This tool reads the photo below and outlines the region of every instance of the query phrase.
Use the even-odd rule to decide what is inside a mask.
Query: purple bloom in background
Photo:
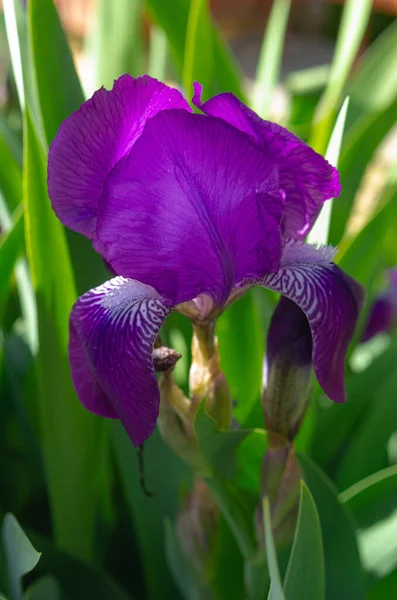
[[[100,415],[121,420],[135,446],[150,436],[158,416],[159,392],[152,362],[154,339],[171,310],[184,302],[196,308],[196,320],[214,319],[225,306],[253,285],[262,285],[285,295],[303,311],[312,340],[312,362],[319,382],[329,397],[338,402],[344,401],[344,360],[362,302],[362,288],[333,264],[333,249],[308,246],[302,241],[312,226],[325,200],[338,195],[340,188],[337,171],[298,138],[276,124],[263,121],[231,94],[221,94],[202,104],[200,87],[196,84],[194,102],[204,114],[194,114],[180,93],[147,76],[135,79],[125,75],[116,81],[112,91],[100,90],[62,124],[50,148],[48,174],[49,193],[55,213],[66,226],[87,236],[118,276],[79,298],[71,312],[69,352],[73,382],[79,397],[86,408]]]
[[[376,335],[380,333],[390,333],[397,323],[397,266],[388,271],[388,285],[386,290],[376,298],[372,306],[360,341],[365,342],[371,339]]]

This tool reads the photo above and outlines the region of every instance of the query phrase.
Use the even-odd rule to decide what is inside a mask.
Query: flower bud
[[[186,498],[177,518],[177,532],[181,548],[186,558],[196,574],[200,582],[209,585],[215,576],[213,569],[214,562],[213,558],[217,545],[219,530],[219,509],[210,490],[202,479],[197,478],[193,488]]]
[[[193,410],[191,401],[185,397],[184,393],[175,383],[171,373],[166,372],[162,374],[159,385],[160,391],[160,405],[158,421],[159,430],[164,440],[174,451],[178,455],[193,469],[198,472],[202,473],[206,473],[206,464],[198,445],[193,426]]]
[[[293,439],[300,427],[310,400],[310,393],[312,369],[312,337],[308,321],[302,310],[295,303],[282,296],[276,308],[269,328],[265,366],[266,381],[263,396],[263,402],[266,426],[268,430],[279,434],[289,440]]]
[[[269,445],[262,464],[261,477],[261,498],[267,497],[270,503],[272,527],[275,541],[278,548],[283,548],[292,541],[295,529],[299,506],[301,470],[295,454],[293,445],[286,438],[269,431],[268,441]],[[263,532],[263,526],[262,503],[259,504],[256,514],[256,524],[257,534],[260,544],[264,545]]]

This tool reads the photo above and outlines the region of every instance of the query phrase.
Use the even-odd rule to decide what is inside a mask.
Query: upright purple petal
[[[151,285],[175,304],[193,299],[201,293],[209,294],[219,304],[224,304],[233,285],[248,277],[256,277],[277,270],[281,252],[280,224],[283,213],[283,195],[279,193],[277,174],[271,157],[267,157],[249,138],[220,120],[176,110],[162,112],[151,120],[127,157],[120,161],[107,179],[99,205],[97,234],[101,252],[117,273]]]
[[[172,108],[183,108],[190,111],[190,107],[179,92],[146,75],[136,79],[124,74],[115,82],[112,90],[108,91],[102,88],[98,91],[74,113],[62,123],[49,151],[48,176],[49,195],[54,209],[60,220],[69,228],[91,238],[95,237],[95,227],[98,199],[102,192],[104,180],[117,161],[128,152],[141,134],[146,122],[160,111]]]
[[[369,340],[379,333],[386,333],[391,332],[397,323],[397,268],[395,267],[387,271],[388,286],[385,291],[376,298],[372,306],[360,341],[365,342]]]
[[[318,249],[299,242],[291,242],[286,247],[282,258],[280,270],[275,274],[266,276],[258,283],[283,295],[298,305],[307,318],[311,331],[313,346],[312,362],[318,381],[329,398],[337,402],[345,402],[344,370],[347,347],[352,338],[358,315],[363,303],[364,295],[362,287],[332,262],[333,253],[332,249],[322,248]]]
[[[364,342],[368,341],[378,334],[390,332],[393,326],[394,321],[396,317],[397,307],[393,305],[388,296],[386,295],[377,298],[372,306],[362,335],[360,341]]]
[[[152,352],[155,339],[170,309],[157,292],[152,288],[133,280],[117,277],[96,288],[91,290],[78,299],[72,310],[70,321],[70,332],[69,355],[73,383],[80,400],[87,409],[101,416],[119,418],[122,422],[134,445],[139,445],[151,434],[156,422],[159,406],[159,391],[152,361]]]
[[[274,123],[263,120],[234,96],[230,93],[219,94],[202,104],[201,99],[201,87],[196,82],[193,103],[205,113],[226,121],[255,140],[264,150],[275,158],[278,165],[280,181],[280,186],[286,194],[285,213],[283,224],[283,231],[286,238],[303,239],[311,228],[318,215],[325,200],[338,196],[340,192],[340,188],[338,172],[320,155],[291,133],[284,128]]]

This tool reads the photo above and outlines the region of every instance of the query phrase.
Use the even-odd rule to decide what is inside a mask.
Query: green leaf
[[[137,452],[120,423],[115,421],[112,425],[112,436],[117,466],[122,480],[129,512],[139,546],[147,589],[150,600],[169,598],[177,598],[176,590],[165,560],[164,537],[163,525],[165,517],[174,518],[177,511],[181,481],[191,479],[191,474],[187,468],[164,444],[157,430],[152,435],[145,444],[143,456],[146,487],[153,493],[154,497],[147,497],[142,488]],[[156,577],[153,576],[153,564],[156,564]]]
[[[31,585],[27,590],[24,596],[24,600],[62,600],[62,596],[60,587],[56,579],[51,576],[47,575],[40,578]]]
[[[347,272],[354,275],[359,281],[365,285],[368,292],[368,286],[379,267],[380,250],[382,247],[382,243],[388,232],[392,227],[397,215],[397,183],[392,171],[389,184],[387,183],[379,199],[380,210],[377,213],[358,234],[354,239],[345,239],[341,246],[341,251],[339,259],[340,266]]]
[[[251,495],[246,493],[231,482],[217,478],[206,478],[205,480],[208,486],[214,495],[219,506],[230,528],[239,547],[241,553],[246,560],[251,560],[256,552],[256,543],[253,525],[253,517],[257,500],[257,495]]]
[[[366,29],[371,12],[372,0],[347,0],[345,3],[341,22],[338,34],[335,51],[327,85],[318,107],[315,118],[313,131],[310,145],[322,154],[326,149],[336,113],[345,85]]]
[[[213,67],[213,56],[212,29],[209,12],[208,0],[192,0],[191,2],[187,24],[185,52],[182,78],[186,94],[189,97],[193,88],[193,81],[199,81],[202,85],[205,93],[208,93],[212,81]]]
[[[9,289],[9,281],[18,259],[23,253],[25,247],[24,230],[24,223],[22,209],[22,205],[18,211],[17,210],[12,228],[1,237],[0,242],[0,306],[4,305]]]
[[[27,103],[30,105],[32,111],[36,112],[36,100],[34,92],[31,69],[30,56],[28,48],[28,41],[26,33],[26,21],[25,8],[20,0],[4,0],[4,13],[8,43],[15,82],[20,106],[23,112]]]
[[[229,384],[231,393],[237,404],[233,414],[240,423],[244,425],[255,404],[259,402],[262,378],[265,335],[262,325],[258,307],[252,294],[246,293],[243,297],[229,307],[220,317],[217,322],[217,333],[221,358],[221,367]]]
[[[349,104],[349,98],[346,98],[340,110],[334,127],[331,136],[325,156],[325,157],[333,166],[337,167],[338,163],[347,112]],[[330,199],[324,204],[318,217],[307,238],[307,242],[311,244],[327,244],[331,218],[333,199]]]
[[[59,20],[53,0],[30,0],[27,4],[28,14],[28,28],[37,89],[45,133],[48,144],[53,140],[61,122],[80,106],[84,100],[82,89],[74,67],[72,56]]]
[[[347,505],[354,515],[359,528],[363,529],[370,527],[375,523],[389,516],[396,508],[397,486],[397,465],[393,465],[366,478],[358,482],[340,494],[340,500]]]
[[[270,504],[268,498],[264,497],[262,506],[263,508],[263,520],[265,544],[267,561],[270,578],[270,592],[269,590],[268,600],[285,600],[285,597],[281,581],[280,573],[277,559],[277,555],[273,537],[272,528],[270,508]]]
[[[241,443],[251,432],[250,430],[219,430],[216,423],[205,410],[205,402],[203,401],[200,405],[197,411],[194,422],[194,427],[197,437],[200,449],[207,460],[212,470],[220,476],[231,479],[235,475],[236,465],[235,460],[237,448]]]
[[[148,66],[147,71],[149,75],[161,81],[165,79],[166,72],[167,56],[168,45],[166,36],[163,30],[156,24],[152,24],[150,30],[148,58]]]
[[[397,350],[397,338],[394,338],[391,344],[382,355],[375,359],[371,365],[357,376],[349,377],[347,381],[347,393],[348,401],[344,406],[329,402],[325,408],[318,411],[310,451],[311,456],[320,464],[324,466],[328,464],[334,456],[338,456],[348,440],[352,439],[357,424],[364,415],[367,421],[368,410],[371,405],[376,406],[378,401],[379,382],[385,382],[392,375],[395,364],[395,358]]]
[[[182,596],[187,600],[200,600],[204,598],[208,595],[208,591],[201,583],[183,554],[175,531],[170,520],[166,518],[164,531],[165,539],[165,548],[168,564],[173,575],[175,581]]]
[[[397,21],[393,21],[389,26],[371,45],[360,59],[358,66],[350,81],[347,91],[351,98],[350,110],[347,120],[347,130],[353,125],[367,112],[380,112],[392,104],[397,95],[397,72],[395,68],[395,58],[397,50]]]
[[[94,62],[94,69],[95,73],[92,92],[103,85],[108,88],[112,87],[113,81],[124,73],[128,73],[134,76],[141,74],[143,70],[143,60],[144,56],[141,32],[142,26],[142,0],[119,0],[115,2],[111,0],[100,0],[95,12],[96,19],[91,38],[88,43],[91,56]]]
[[[183,72],[188,18],[191,4],[189,0],[174,0],[171,4],[162,0],[148,0],[147,4],[156,21],[164,30],[167,36],[171,52],[179,71]],[[221,40],[219,35],[215,27],[211,26],[211,33],[213,48],[213,66],[214,66],[210,89],[204,91],[205,95],[208,96],[224,91],[228,91],[232,92],[242,99],[244,98],[239,74],[229,51],[229,50]],[[190,96],[190,90],[186,91]]]
[[[40,144],[28,111],[26,115],[24,127],[24,193],[26,233],[26,246],[37,300],[40,346],[35,365],[40,403],[40,417],[44,455],[52,517],[55,537],[61,548],[85,559],[91,558],[93,547],[93,536],[97,498],[98,444],[104,443],[103,433],[106,423],[83,408],[76,396],[71,381],[67,354],[69,313],[76,296],[72,271],[63,229],[52,210],[47,194],[46,183],[46,167]]]
[[[395,401],[397,385],[397,374],[394,369],[385,380],[377,379],[377,387],[374,398],[366,412],[365,419],[361,420],[355,431],[354,436],[349,442],[339,468],[335,476],[335,480],[339,488],[343,490],[349,487],[361,479],[389,465],[387,450],[387,444],[390,437],[397,429],[397,416],[395,408]]]
[[[389,598],[397,597],[397,568],[385,577],[377,581],[370,589],[366,600],[385,600]]]
[[[287,600],[321,600],[325,598],[325,577],[324,556],[320,521],[314,500],[307,486],[301,481],[301,491],[299,511],[293,545],[284,582],[285,595]]]
[[[58,581],[62,589],[67,596],[73,600],[86,600],[90,599],[101,600],[133,600],[132,594],[128,593],[103,570],[76,559],[67,553],[62,552],[49,540],[37,534],[30,532],[29,534],[35,545],[41,550],[42,554],[41,559],[35,571],[42,575],[50,575]]]
[[[330,229],[329,242],[334,245],[338,244],[343,236],[348,218],[351,212],[356,195],[364,173],[373,157],[378,146],[395,123],[395,117],[397,110],[397,98],[395,101],[384,110],[368,113],[351,128],[344,142],[340,160],[340,175],[342,186],[342,192],[333,205],[333,211]]]
[[[257,67],[252,102],[252,109],[263,118],[267,117],[269,110],[274,89],[278,81],[281,68],[282,55],[284,46],[284,42],[290,9],[291,0],[275,0],[271,9],[263,39]]]
[[[352,600],[363,600],[365,596],[365,581],[357,545],[354,520],[348,508],[340,503],[334,486],[324,473],[306,456],[298,455],[299,460],[304,476],[304,480],[312,494],[319,514],[324,545],[326,589],[325,600]]]
[[[48,144],[52,141],[61,123],[65,119],[84,102],[84,97],[79,80],[74,67],[72,56],[55,7],[53,0],[29,0],[27,5],[28,11],[28,31],[30,39],[36,87],[38,91],[39,102],[46,138]],[[88,288],[97,286],[109,277],[109,273],[106,269],[101,258],[93,249],[90,241],[77,233],[67,230],[66,235],[69,247],[76,280],[76,286],[79,293],[85,292]]]
[[[21,169],[3,135],[0,132],[0,154],[1,158],[0,165],[0,189],[5,199],[8,208],[10,212],[14,211],[20,203],[22,199],[22,178]]]
[[[22,577],[34,569],[40,558],[40,553],[36,551],[28,538],[20,526],[14,515],[7,513],[4,518],[2,529],[2,544],[6,563],[8,579],[10,600],[20,600],[22,596]]]

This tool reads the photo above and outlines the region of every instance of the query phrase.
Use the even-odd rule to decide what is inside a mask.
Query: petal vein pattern
[[[288,247],[288,260],[282,259],[279,271],[261,279],[260,284],[280,293],[294,302],[301,308],[309,322],[313,343],[313,365],[318,381],[328,396],[336,402],[345,402],[344,377],[344,365],[348,345],[353,335],[359,312],[363,304],[364,294],[360,285],[332,262],[327,262],[327,253],[332,256],[333,249],[308,247],[297,241],[296,246],[297,250],[295,263],[291,259],[294,243]]]
[[[175,305],[207,292],[220,306],[225,302],[233,285],[246,277],[258,277],[278,269],[281,253],[280,225],[283,214],[283,198],[279,191],[277,170],[272,160],[268,157],[244,135],[221,120],[176,110],[162,112],[148,122],[143,133],[127,157],[121,160],[108,177],[99,205],[97,233],[101,251],[117,273],[150,284]]]
[[[179,108],[190,112],[190,107],[179,92],[146,75],[135,79],[126,74],[116,80],[112,90],[100,89],[74,113],[62,123],[49,151],[48,176],[49,195],[58,218],[68,227],[94,240],[98,202],[105,179],[115,164],[129,151],[141,134],[147,121],[161,111],[175,108]]]
[[[149,436],[153,429],[158,415],[159,393],[152,361],[152,352],[155,339],[170,309],[154,289],[133,280],[117,277],[88,292],[78,299],[71,313],[69,354],[73,383],[80,399],[86,408],[99,415],[121,419],[134,444],[138,445]]]

